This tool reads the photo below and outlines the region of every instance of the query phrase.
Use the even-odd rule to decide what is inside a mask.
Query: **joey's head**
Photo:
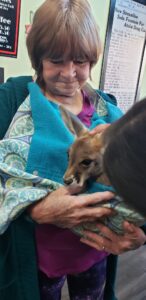
[[[69,160],[68,167],[64,175],[64,183],[69,186],[70,191],[74,191],[77,193],[83,190],[86,186],[87,181],[90,179],[96,180],[97,178],[101,176],[103,172],[102,167],[102,155],[104,147],[103,148],[102,139],[102,135],[97,133],[93,135],[90,135],[88,131],[86,131],[81,136],[77,138],[70,148],[68,153],[69,157]]]

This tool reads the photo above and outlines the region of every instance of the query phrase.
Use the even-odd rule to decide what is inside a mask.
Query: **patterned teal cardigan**
[[[12,210],[13,214],[9,212],[13,219],[21,211],[21,215],[12,221],[8,228],[0,238],[0,299],[3,300],[15,299],[20,300],[33,300],[31,299],[40,300],[39,295],[35,247],[34,233],[35,225],[23,210],[26,203],[22,201],[20,209]],[[19,189],[24,188],[26,181],[30,183],[29,188],[32,193],[29,202],[37,200],[34,196],[34,188],[39,190],[40,196],[45,194],[54,187],[54,184],[60,184],[58,179],[58,183],[53,183],[53,177],[50,182],[49,180],[40,178],[42,170],[39,170],[39,176],[29,174],[34,170],[32,164],[29,164],[31,151],[28,151],[28,147],[24,147],[22,151],[24,155],[20,161],[19,159],[19,168],[21,164],[23,174],[16,174],[18,170],[17,168],[10,168],[13,174],[9,174],[9,163],[11,160],[9,155],[6,155],[7,159],[7,177],[4,169],[0,171],[4,171],[4,180],[1,184],[3,188],[6,183],[8,191],[9,191],[10,186],[12,190],[17,190],[13,186],[14,182],[18,184],[17,177],[21,181],[21,185],[19,181]],[[31,81],[31,77],[20,77],[9,80],[6,84],[0,86],[0,100],[1,110],[0,114],[1,126],[0,135],[3,136],[10,122],[18,107],[28,94],[27,86],[27,82]],[[113,288],[115,275],[115,269],[116,261],[115,256],[111,255],[108,260],[108,266],[111,268],[107,268],[107,277],[108,277],[105,292],[105,300],[115,300],[114,292]],[[112,102],[112,99],[100,91],[105,101],[98,101],[97,109],[102,108],[102,112],[104,110],[103,121],[107,122],[108,114],[105,107]],[[27,99],[20,109],[17,116],[23,114],[21,110],[22,107],[28,108],[28,101]],[[5,224],[2,230],[5,230],[8,224],[11,220],[9,219]],[[8,130],[6,137],[8,138],[12,131]],[[17,156],[16,154],[14,161],[17,165],[18,163]],[[26,152],[28,156],[27,165],[25,167],[26,156]],[[21,146],[24,141],[20,136]],[[30,117],[28,124],[32,125]],[[1,204],[2,210],[4,202],[2,200]],[[17,146],[14,152],[17,152]],[[4,143],[7,142],[5,138]],[[38,117],[40,116],[40,110]],[[6,148],[7,154],[8,149]],[[108,276],[109,271],[110,276]]]

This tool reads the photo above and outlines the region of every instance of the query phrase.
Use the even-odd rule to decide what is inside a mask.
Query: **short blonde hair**
[[[45,58],[52,59],[56,59],[63,58],[67,52],[67,54],[69,59],[73,60],[78,59],[89,60],[91,68],[98,60],[99,56],[101,52],[101,44],[98,27],[92,14],[91,8],[87,0],[47,0],[39,7],[34,16],[32,27],[29,33],[26,41],[27,45],[28,53],[33,67],[38,75],[41,71],[42,65],[42,60]]]

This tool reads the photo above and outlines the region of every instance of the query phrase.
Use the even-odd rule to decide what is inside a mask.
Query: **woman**
[[[31,82],[27,88],[23,78],[12,80],[2,86],[1,93],[6,95],[8,107],[2,102],[3,111],[7,117],[3,121],[8,124],[3,126],[2,135],[4,134],[8,125],[18,106],[22,103],[6,135],[6,138],[13,136],[16,127],[20,129],[18,125],[25,131],[24,119],[30,129],[24,140],[24,134],[18,135],[18,140],[24,143],[28,151],[26,163],[22,163],[27,175],[34,173],[35,181],[42,177],[51,180],[54,189],[55,184],[62,184],[62,177],[67,164],[67,157],[66,152],[73,138],[65,126],[60,115],[59,105],[62,105],[76,115],[88,126],[93,125],[94,120],[93,116],[101,122],[110,122],[116,120],[121,114],[117,107],[111,104],[112,100],[107,96],[103,94],[104,99],[94,91],[89,92],[86,88],[86,82],[93,66],[98,60],[101,47],[97,28],[88,3],[84,0],[69,1],[53,0],[47,0],[35,13],[33,24],[27,39],[27,46],[32,65],[36,73],[36,82]],[[80,243],[80,239],[67,229],[87,220],[93,221],[103,215],[112,214],[110,210],[103,208],[95,208],[89,209],[89,205],[103,199],[107,200],[114,196],[109,192],[103,192],[78,196],[70,195],[65,187],[59,187],[56,191],[52,191],[44,197],[39,195],[35,200],[40,200],[23,212],[18,208],[19,218],[12,222],[1,238],[2,245],[1,254],[2,277],[1,281],[2,288],[0,293],[1,299],[40,299],[60,299],[61,289],[67,273],[70,298],[87,299],[103,299],[106,271],[107,254],[104,250],[103,244],[101,244],[100,252]],[[142,232],[135,229],[134,233],[123,238],[123,242],[128,240],[130,246],[141,245],[145,238]],[[23,88],[23,96],[20,100],[18,92],[21,84]],[[12,86],[17,86],[15,95],[11,96]],[[103,107],[102,116],[98,115],[99,105]],[[24,193],[17,195],[17,199],[23,200]],[[23,121],[15,126],[15,121],[19,121],[21,115]],[[24,97],[29,91],[29,96],[22,104]],[[24,187],[26,192],[31,192],[31,188]],[[137,237],[136,242],[132,240],[133,235]],[[24,116],[27,109],[27,122]],[[6,266],[6,260],[12,264]],[[10,219],[4,226],[8,226]],[[36,181],[33,186],[37,187]],[[7,107],[11,108],[9,113]],[[19,89],[17,84],[19,80]]]

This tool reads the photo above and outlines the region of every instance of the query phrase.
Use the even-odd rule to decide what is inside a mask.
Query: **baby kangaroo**
[[[91,179],[102,183],[109,184],[109,182],[103,172],[102,159],[103,154],[105,147],[105,143],[106,129],[104,134],[94,133],[96,134],[91,135],[86,127],[74,116],[72,121],[72,115],[68,115],[70,122],[65,124],[70,127],[69,123],[73,125],[70,126],[74,127],[74,131],[77,136],[75,141],[70,148],[68,152],[69,161],[67,170],[64,175],[64,183],[69,186],[69,188],[75,192],[75,193],[80,192],[86,188],[86,185],[89,179]]]

